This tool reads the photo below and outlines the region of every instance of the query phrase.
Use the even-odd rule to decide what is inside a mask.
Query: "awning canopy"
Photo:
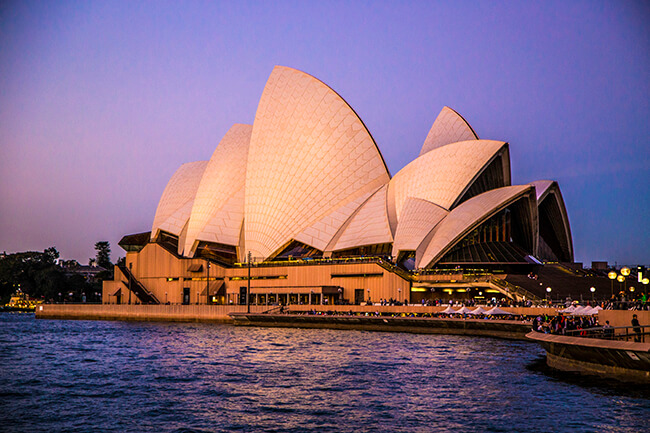
[[[469,314],[476,315],[482,314],[486,314],[486,310],[479,306],[474,310],[469,313]]]
[[[508,312],[501,309],[495,306],[491,309],[490,309],[484,314],[489,315],[513,315],[513,313]]]
[[[191,272],[201,272],[203,269],[203,265],[200,263],[193,263],[188,267],[188,271]]]
[[[214,296],[225,295],[225,282],[222,280],[218,280],[209,283],[203,290],[201,293],[201,296],[205,296],[207,295]]]
[[[457,311],[454,310],[450,304],[445,310],[441,311],[440,312],[440,313],[447,314],[457,314]]]

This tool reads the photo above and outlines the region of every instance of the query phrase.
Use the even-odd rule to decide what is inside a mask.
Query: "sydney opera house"
[[[314,77],[291,68],[275,66],[260,98],[253,125],[235,124],[220,141],[209,160],[181,164],[163,191],[149,232],[124,236],[119,245],[127,251],[125,262],[116,268],[115,279],[104,283],[104,303],[123,303],[132,296],[137,303],[208,304],[284,304],[361,303],[383,299],[416,302],[428,297],[506,297],[519,300],[535,294],[519,292],[499,282],[500,272],[525,272],[543,262],[573,262],[572,238],[566,210],[557,182],[544,180],[522,185],[511,185],[509,146],[507,142],[481,139],[467,122],[453,110],[445,106],[434,121],[417,158],[391,177],[374,138],[352,108],[334,91]]]

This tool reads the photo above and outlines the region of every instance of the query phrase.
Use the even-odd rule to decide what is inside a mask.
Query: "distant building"
[[[592,261],[592,265],[591,266],[592,270],[600,271],[604,271],[609,269],[609,267],[608,262],[604,261]]]
[[[94,282],[98,281],[98,275],[102,272],[106,271],[106,269],[100,266],[96,265],[93,260],[91,265],[83,265],[79,264],[76,260],[60,260],[59,264],[63,269],[68,276],[75,275],[80,275],[84,277],[88,282]]]
[[[483,271],[513,270],[524,272],[544,261],[573,262],[573,247],[568,217],[558,184],[548,179],[524,185],[511,185],[509,145],[504,141],[482,140],[458,113],[444,106],[426,137],[419,156],[391,178],[379,149],[363,122],[337,93],[312,76],[291,68],[276,66],[262,94],[253,125],[236,124],[226,133],[209,160],[182,164],[164,189],[149,233],[125,236],[120,244],[128,253],[113,282],[104,282],[104,302],[124,302],[129,288],[139,301],[169,303],[243,303],[248,279],[245,263],[249,252],[256,264],[251,279],[251,301],[258,303],[359,302],[391,298],[409,302],[447,290],[471,293],[471,287],[480,287],[510,298],[524,298],[486,276]],[[476,274],[462,287],[458,287],[458,274]]]

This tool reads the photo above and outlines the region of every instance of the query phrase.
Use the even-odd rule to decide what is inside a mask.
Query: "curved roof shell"
[[[160,231],[165,231],[180,236],[183,229],[190,215],[195,195],[200,183],[203,174],[208,164],[208,161],[199,161],[183,164],[178,168],[167,184],[160,199],[154,218],[151,233],[151,240],[156,239]]]
[[[556,239],[556,245],[554,245],[555,253],[560,261],[565,261],[572,262],[574,258],[574,254],[569,220],[568,215],[562,195],[559,186],[556,181],[544,180],[539,180],[531,183],[535,188],[538,208],[540,213],[540,236],[547,237],[551,237]],[[539,255],[541,251],[537,250],[535,254]],[[547,216],[547,211],[552,214]]]
[[[478,136],[466,120],[458,113],[445,105],[434,122],[425,140],[421,149],[420,156],[432,150],[454,142],[473,140],[477,140]]]
[[[398,256],[399,251],[416,251],[427,235],[427,234],[450,212],[433,203],[419,198],[408,197],[405,201],[395,235],[392,253],[394,257]]]
[[[451,210],[453,206],[469,188],[482,171],[499,153],[507,151],[507,143],[499,141],[485,140],[470,140],[450,144],[431,150],[410,163],[396,174],[390,181],[388,192],[388,210],[392,228],[396,229],[405,202],[408,197],[419,198],[433,203],[447,210]],[[509,171],[509,161],[507,169],[505,165],[507,158],[501,158],[504,165],[503,170]]]
[[[244,234],[246,250],[251,251],[254,256],[268,258],[288,241],[338,208],[388,183],[390,176],[379,150],[362,121],[344,100],[324,83],[309,75],[291,68],[276,66],[268,80],[259,103],[252,130],[246,175],[245,218]]]
[[[344,225],[350,218],[374,192],[368,192],[355,199],[340,206],[310,226],[305,229],[295,237],[295,240],[311,246],[321,251],[328,251],[328,245],[338,238],[336,235],[341,232]]]
[[[361,246],[389,243],[393,241],[393,237],[391,232],[386,209],[386,205],[387,185],[384,185],[367,200],[350,219],[341,230],[341,234],[337,238],[335,244],[326,248],[331,251],[339,251]]]
[[[252,125],[234,124],[221,140],[208,163],[197,190],[188,224],[187,233],[183,247],[183,254],[189,257],[193,257],[199,241],[215,242],[228,245],[239,246],[239,241],[244,212],[245,182],[246,177],[245,170],[252,127]]]
[[[475,227],[509,205],[522,198],[527,197],[529,202],[529,211],[532,215],[533,227],[529,227],[531,238],[535,238],[537,218],[537,209],[534,195],[534,188],[530,185],[518,185],[494,189],[474,197],[461,204],[453,210],[433,229],[428,243],[419,256],[416,252],[416,267],[428,267],[434,264],[448,251]]]

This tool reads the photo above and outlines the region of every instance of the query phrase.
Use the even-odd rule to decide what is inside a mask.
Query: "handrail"
[[[650,336],[650,326],[644,325],[640,326],[635,326],[603,327],[598,327],[570,330],[566,330],[564,334],[568,336],[588,338],[594,338],[610,340],[624,340],[628,341],[633,338],[637,342],[646,342],[646,336]],[[616,332],[623,330],[625,332]],[[638,328],[639,332],[636,331]]]
[[[125,264],[119,264],[118,267],[122,273],[126,276],[128,280],[132,283],[129,288],[143,304],[160,304],[160,302],[153,293],[146,289],[146,287],[139,281],[135,277],[131,271],[127,268]]]
[[[489,276],[487,280],[492,283],[504,289],[507,289],[519,295],[528,299],[536,301],[541,301],[539,300],[543,299],[537,296],[525,289],[519,286],[513,284],[503,279],[497,278],[493,276]]]
[[[268,310],[262,312],[262,314],[271,314],[276,311],[280,312],[282,308],[283,309],[284,306],[282,305],[278,306],[276,306]]]

